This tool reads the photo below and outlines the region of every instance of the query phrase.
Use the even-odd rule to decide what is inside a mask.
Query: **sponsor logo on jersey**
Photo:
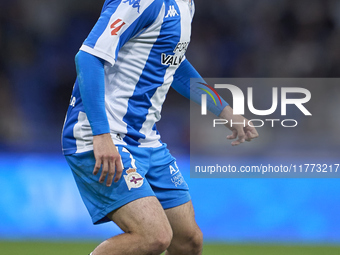
[[[181,64],[182,61],[184,57],[184,55],[180,56],[172,55],[167,55],[163,53],[162,54],[162,64],[165,65],[169,65],[176,66],[180,64]]]
[[[161,54],[161,61],[163,65],[170,65],[175,66],[180,65],[184,58],[184,55],[188,47],[189,43],[190,42],[179,42],[175,48],[176,49],[172,52],[176,53],[173,55],[168,55],[164,53]]]
[[[138,188],[142,186],[144,178],[138,173],[137,174],[137,170],[133,168],[129,168],[131,169],[126,170],[127,175],[124,175],[124,178],[126,183],[129,190],[131,190],[131,188]]]
[[[178,16],[180,15],[176,12],[178,11],[176,10],[174,5],[170,5],[168,11],[167,16],[166,14],[165,18]]]
[[[125,21],[124,23],[121,19],[117,19],[111,24],[110,28],[112,29],[111,34],[112,35],[117,35],[117,32],[125,25]]]
[[[139,13],[140,5],[140,0],[124,0],[123,3],[128,3],[130,5],[134,8],[136,8],[138,13]]]

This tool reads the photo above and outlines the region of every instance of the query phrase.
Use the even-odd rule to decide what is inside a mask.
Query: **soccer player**
[[[160,138],[155,123],[160,120],[161,108],[170,86],[186,97],[198,102],[203,91],[190,84],[190,78],[201,78],[185,57],[191,34],[191,23],[194,12],[194,4],[192,0],[106,0],[99,19],[76,55],[77,76],[66,118],[62,135],[63,151],[73,174],[82,198],[95,224],[113,221],[123,230],[123,234],[110,238],[99,245],[91,254],[95,255],[114,254],[159,254],[166,250],[166,254],[184,255],[196,255],[202,252],[202,234],[195,221],[193,208],[187,186],[175,161]],[[231,145],[237,145],[259,136],[253,127],[234,126],[229,128],[234,132],[227,138],[235,140]],[[241,122],[245,119],[241,116],[233,116],[231,107],[224,101],[222,105],[216,106],[208,97],[208,109],[221,118]],[[177,186],[170,180],[174,177],[183,181]]]

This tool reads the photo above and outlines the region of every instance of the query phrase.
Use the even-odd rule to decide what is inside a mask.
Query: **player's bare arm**
[[[110,133],[105,134],[97,135],[93,137],[93,149],[96,161],[96,163],[93,172],[94,176],[98,174],[101,167],[102,167],[101,175],[98,182],[103,183],[107,175],[107,179],[106,186],[110,187],[114,177],[114,182],[118,182],[121,177],[123,169],[122,167],[121,158],[119,153],[111,138]]]
[[[258,137],[259,135],[255,127],[249,126],[248,124],[248,120],[241,115],[235,115],[233,114],[233,110],[228,104],[222,111],[219,116],[219,117],[223,119],[228,120],[226,127],[232,131],[232,135],[227,135],[227,139],[231,140],[238,139],[234,141],[232,143],[233,146],[236,146],[246,141],[250,142],[253,139]],[[245,125],[241,124],[236,124],[230,125],[231,121],[234,123],[245,123]],[[251,121],[250,124],[252,124]]]

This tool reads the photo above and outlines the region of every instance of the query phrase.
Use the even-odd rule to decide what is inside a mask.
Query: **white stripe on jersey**
[[[173,81],[173,76],[177,70],[178,66],[170,65],[167,69],[164,77],[164,81],[163,85],[157,88],[157,90],[151,99],[152,106],[149,109],[149,111],[145,121],[140,131],[138,131],[147,137],[144,139],[139,139],[140,147],[156,147],[162,145],[159,141],[160,137],[155,130],[152,130],[154,124],[159,121],[161,117],[160,113],[168,91]],[[185,20],[192,16],[187,7],[187,3],[183,1],[176,1],[177,4],[180,10],[181,16],[181,33],[180,42],[189,42],[191,34],[191,27],[186,25],[191,23],[191,18],[190,20]],[[186,58],[184,56],[183,60]]]
[[[155,130],[152,130],[154,124],[160,120],[161,116],[160,114],[165,97],[169,89],[172,82],[173,78],[174,77],[170,76],[171,82],[164,83],[162,86],[158,87],[154,95],[152,96],[151,101],[152,105],[149,109],[148,114],[145,121],[142,126],[141,130],[139,132],[145,135],[147,137],[144,139],[139,139],[138,143],[140,143],[139,147],[157,147],[162,145],[159,141],[160,137]],[[167,69],[165,77],[166,76],[170,77],[168,73],[174,73],[174,67],[171,66]]]
[[[154,24],[149,27],[149,28],[143,32],[148,35],[147,41],[143,47],[135,47],[136,41],[132,39],[132,40],[126,43],[119,53],[117,61],[113,68],[106,68],[105,72],[106,96],[106,100],[112,101],[112,105],[106,105],[107,112],[109,123],[116,123],[112,127],[111,133],[119,133],[123,139],[127,131],[127,125],[123,120],[128,108],[129,100],[128,100],[133,94],[140,77],[147,62],[150,52],[160,33],[161,28],[160,23],[161,25],[165,12],[164,4]],[[115,143],[120,144],[125,144],[125,142],[117,139],[113,136]],[[161,144],[158,142],[159,136],[157,140],[157,147]],[[143,39],[143,34],[138,37]],[[114,80],[115,86],[111,85]],[[134,65],[130,64],[134,61]]]
[[[75,152],[78,153],[85,152],[93,149],[93,139],[91,127],[86,115],[84,112],[79,112],[78,117],[78,121],[75,125],[73,131],[74,136],[76,140],[77,151]]]

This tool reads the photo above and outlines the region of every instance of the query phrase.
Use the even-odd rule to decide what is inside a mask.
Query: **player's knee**
[[[178,239],[177,240],[173,245],[170,250],[170,254],[180,254],[193,255],[197,255],[202,254],[203,244],[203,235],[199,228],[197,228],[197,230],[190,232]]]
[[[149,236],[148,241],[148,250],[150,253],[151,254],[156,254],[158,255],[165,251],[170,245],[172,238],[172,231],[170,227],[169,229],[167,229],[156,231],[151,235],[153,236]]]
[[[192,233],[190,237],[189,235],[188,244],[190,253],[187,254],[201,254],[203,246],[203,235],[200,229],[198,229]]]

